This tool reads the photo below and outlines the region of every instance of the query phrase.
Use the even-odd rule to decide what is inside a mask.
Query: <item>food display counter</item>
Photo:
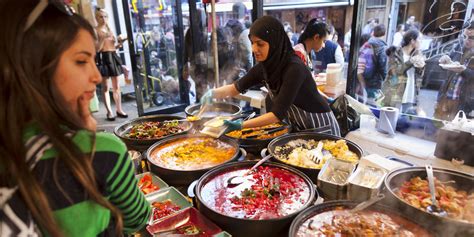
[[[148,135],[160,133],[160,127],[154,127],[149,131],[140,131],[145,139],[126,143],[130,148],[137,147],[141,149],[142,157],[148,164],[144,169],[149,173],[137,174],[138,184],[152,206],[154,218],[142,234],[158,236],[192,235],[197,236],[247,236],[249,230],[257,236],[331,236],[337,233],[351,235],[390,235],[395,233],[399,236],[466,236],[474,234],[474,168],[433,157],[434,143],[398,135],[394,137],[387,137],[375,131],[353,131],[344,138],[312,132],[292,133],[291,127],[285,124],[277,124],[250,131],[238,131],[215,138],[198,134],[205,122],[190,121],[184,117],[170,117],[156,116],[147,118],[141,122],[147,123],[157,120],[170,126],[178,126],[183,123],[182,129],[168,128],[161,138]],[[440,207],[448,213],[448,217],[441,217],[427,211],[426,207],[432,204],[424,164],[434,165],[435,193]],[[120,138],[125,139],[130,138],[130,132],[135,139],[140,120],[126,122],[135,126],[120,126]],[[377,199],[377,203],[359,211],[352,210],[357,204]],[[264,156],[271,156],[270,160],[255,169],[250,169]],[[246,145],[257,144],[259,151],[245,152]],[[216,110],[210,119],[233,112]],[[394,156],[404,163],[386,159]],[[152,145],[146,140],[155,139]],[[240,181],[230,183],[231,179]]]

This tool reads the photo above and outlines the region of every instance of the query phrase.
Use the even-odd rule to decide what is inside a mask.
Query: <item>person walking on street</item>
[[[358,78],[361,83],[362,88],[366,90],[367,99],[366,103],[374,106],[378,106],[383,98],[383,94],[381,90],[382,86],[382,83],[386,77],[387,73],[387,56],[385,53],[387,46],[383,39],[385,35],[385,25],[381,24],[375,26],[371,38],[361,46],[359,57],[359,63],[358,65],[359,69]]]
[[[415,114],[420,114],[417,107],[418,103],[418,97],[422,82],[425,63],[424,57],[420,50],[421,33],[417,30],[409,30],[404,35],[400,48],[392,46],[387,50],[388,60],[388,72],[382,88],[385,97],[383,100],[382,105],[400,108],[402,113]]]

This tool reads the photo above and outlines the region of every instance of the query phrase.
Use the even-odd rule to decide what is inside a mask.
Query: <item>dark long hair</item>
[[[403,38],[401,43],[401,47],[405,47],[405,46],[409,45],[412,40],[416,40],[419,36],[420,35],[419,31],[415,29],[411,29],[404,33]]]
[[[324,39],[327,35],[329,31],[327,24],[323,22],[318,22],[316,18],[312,18],[307,24],[305,28],[303,33],[299,36],[298,43],[303,43],[308,39],[312,38],[317,34],[320,38]]]
[[[403,36],[402,42],[401,43],[401,47],[404,47],[410,44],[411,40],[415,40],[419,37],[420,33],[418,30],[414,29],[407,31]],[[386,49],[386,55],[390,57],[397,49],[397,47],[395,46],[391,46]],[[413,50],[412,52],[414,52]]]
[[[94,36],[94,30],[86,20],[77,15],[69,16],[63,13],[50,4],[26,32],[24,30],[26,19],[39,1],[23,0],[2,0],[0,4],[0,19],[2,26],[0,33],[0,112],[0,166],[2,170],[0,174],[0,186],[18,186],[20,195],[34,218],[36,223],[51,236],[63,236],[62,232],[55,221],[50,203],[41,185],[25,161],[26,152],[23,141],[23,130],[33,121],[50,139],[58,153],[58,157],[54,160],[53,171],[54,182],[59,186],[57,168],[59,164],[63,163],[82,186],[90,199],[111,210],[117,224],[117,230],[121,233],[122,219],[117,209],[102,196],[98,188],[92,164],[93,152],[84,155],[70,139],[66,139],[65,133],[85,129],[84,123],[79,116],[71,110],[52,81],[61,55],[75,40],[80,30],[85,30]],[[91,142],[96,143],[94,137]]]

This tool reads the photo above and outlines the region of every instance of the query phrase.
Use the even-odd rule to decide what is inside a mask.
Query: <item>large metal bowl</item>
[[[294,133],[278,137],[272,140],[268,145],[267,149],[262,151],[262,156],[267,155],[264,153],[269,152],[273,157],[271,158],[278,162],[286,164],[300,170],[308,176],[315,183],[317,183],[317,179],[320,169],[308,168],[298,166],[286,163],[286,162],[278,158],[275,154],[275,147],[284,145],[293,140],[299,139],[308,140],[313,139],[317,141],[322,140],[341,140],[339,139],[345,140],[348,147],[350,151],[354,152],[360,159],[363,154],[362,148],[355,143],[349,140],[344,139],[344,138],[332,135],[322,133],[310,132],[300,132],[298,133]]]
[[[233,103],[227,102],[215,102],[206,106],[205,110],[201,116],[204,119],[209,119],[222,115],[227,115],[231,116],[238,115],[242,112],[242,108],[239,106]],[[197,114],[201,108],[201,104],[199,103],[197,104],[190,105],[185,108],[185,112],[187,116],[191,116]]]
[[[202,192],[203,186],[219,175],[235,170],[252,167],[257,162],[251,161],[243,161],[241,162],[232,162],[217,167],[204,174],[198,181],[195,187],[195,192],[198,210],[211,220],[234,236],[286,236],[289,227],[291,222],[296,216],[300,212],[313,204],[318,195],[312,182],[307,176],[298,170],[283,164],[278,163],[266,162],[263,166],[271,166],[287,170],[303,179],[308,186],[310,195],[306,203],[298,210],[288,215],[278,218],[257,220],[253,219],[247,219],[232,217],[221,213],[206,204],[201,194]]]
[[[350,209],[356,206],[359,203],[355,202],[346,200],[340,200],[336,201],[331,201],[320,204],[310,207],[306,209],[297,216],[293,221],[289,230],[289,237],[296,237],[299,229],[306,221],[316,215],[330,211],[332,211],[337,208],[341,208]],[[416,223],[420,220],[416,220],[411,217],[402,215],[394,209],[380,204],[376,204],[366,209],[370,211],[380,212],[388,215],[391,217],[396,216],[402,219],[407,222],[412,226],[414,231],[418,231],[420,235],[418,237],[426,236],[430,236],[432,233],[420,227],[418,223]]]
[[[156,143],[149,148],[146,153],[146,157],[149,163],[151,171],[157,175],[170,185],[173,186],[182,187],[187,186],[194,181],[198,179],[205,173],[211,169],[217,166],[239,159],[240,150],[238,144],[235,140],[223,137],[217,139],[228,144],[235,148],[235,153],[228,160],[221,164],[215,165],[216,166],[201,169],[189,170],[182,170],[170,169],[166,167],[161,166],[155,162],[152,157],[153,151],[160,149],[166,146],[167,144],[183,139],[194,137],[210,138],[211,137],[195,135],[197,136],[184,135],[180,135],[169,138]]]
[[[185,119],[184,117],[172,115],[150,115],[152,116],[147,116],[135,118],[136,119],[129,120],[119,125],[114,128],[114,134],[120,138],[127,146],[129,150],[136,150],[142,152],[146,151],[150,146],[157,142],[161,140],[166,139],[172,136],[184,134],[188,132],[192,128],[192,124],[187,121],[179,121],[180,124],[185,128],[183,132],[172,134],[158,138],[150,139],[142,139],[130,138],[126,136],[126,135],[134,125],[139,124],[145,122],[157,122],[173,120],[180,120]]]
[[[412,216],[418,220],[424,220],[420,223],[427,228],[432,228],[436,232],[438,236],[474,236],[474,224],[456,220],[451,218],[439,216],[419,209],[408,204],[397,195],[398,188],[405,182],[415,177],[426,179],[427,176],[425,167],[408,167],[406,168],[398,169],[389,173],[384,180],[386,197],[384,201],[387,204],[392,206],[401,212],[408,216]],[[454,180],[455,184],[450,184],[448,185],[453,186],[459,190],[463,190],[469,193],[474,192],[474,176],[469,174],[447,169],[433,168],[434,177],[435,177],[441,181],[447,181]]]

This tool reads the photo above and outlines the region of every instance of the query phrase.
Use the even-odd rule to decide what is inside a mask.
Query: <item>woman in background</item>
[[[122,108],[120,87],[118,81],[118,76],[123,74],[122,63],[116,52],[116,49],[121,47],[125,39],[119,38],[117,42],[113,33],[107,23],[108,15],[104,9],[98,8],[96,12],[96,20],[98,24],[96,28],[98,39],[98,47],[97,61],[98,67],[102,76],[105,80],[102,81],[102,94],[104,99],[104,103],[107,111],[107,120],[111,121],[115,121],[115,116],[112,110],[109,92],[109,87],[107,79],[111,78],[112,82],[112,89],[113,97],[116,107],[116,113],[118,117],[127,118],[128,116],[123,110]]]
[[[75,14],[61,1],[2,0],[0,4],[0,21],[7,22],[0,33],[0,86],[1,90],[0,97],[1,130],[0,137],[0,236],[121,236],[143,228],[151,216],[151,208],[138,188],[131,161],[125,146],[114,134],[96,133],[96,122],[88,108],[97,84],[103,79],[96,67],[94,29],[85,19]]]
[[[318,52],[325,47],[325,40],[328,34],[328,29],[326,24],[322,22],[318,22],[316,18],[310,20],[306,26],[303,33],[301,35],[298,40],[298,44],[293,47],[295,53],[303,62],[311,72],[313,72],[313,65],[311,57],[311,52]],[[332,100],[332,99],[318,89],[319,93],[328,100]],[[313,77],[316,76],[312,73]]]
[[[310,72],[300,59],[295,54],[289,39],[280,21],[270,16],[263,16],[255,21],[250,28],[250,39],[252,43],[252,50],[258,64],[253,67],[245,76],[232,84],[209,90],[201,99],[201,104],[211,103],[213,98],[220,99],[238,95],[254,85],[261,83],[268,89],[272,104],[270,111],[256,118],[244,122],[240,120],[232,121],[225,121],[230,131],[245,128],[262,126],[282,121],[286,118],[296,131],[311,130],[340,136],[339,126],[327,102],[316,89],[316,85]]]
[[[389,106],[401,108],[401,113],[418,114],[419,112],[416,107],[418,102],[418,97],[422,82],[423,71],[425,64],[425,60],[423,55],[419,49],[420,47],[421,35],[418,30],[409,30],[404,35],[401,43],[401,47],[396,47],[392,46],[387,49],[388,63],[388,72],[387,77],[384,82],[382,88],[385,97],[383,101],[383,106]]]

